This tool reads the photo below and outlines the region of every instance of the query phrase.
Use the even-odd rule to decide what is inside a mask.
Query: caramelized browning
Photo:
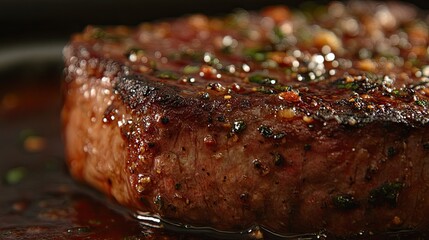
[[[89,27],[82,33],[75,36],[65,51],[67,70],[63,116],[68,161],[72,174],[96,187],[132,209],[157,214],[166,219],[186,224],[213,227],[222,230],[243,230],[257,224],[281,234],[318,232],[324,230],[333,236],[347,236],[405,229],[425,230],[429,226],[426,160],[428,140],[428,93],[429,60],[427,56],[429,29],[424,21],[415,20],[417,10],[402,3],[353,2],[345,4],[336,2],[314,12],[291,11],[285,7],[269,8],[260,14],[241,11],[223,18],[212,18],[196,15],[165,22],[141,25],[134,29],[123,27]]]

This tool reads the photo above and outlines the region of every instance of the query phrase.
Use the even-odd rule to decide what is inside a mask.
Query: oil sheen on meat
[[[428,52],[429,30],[426,20],[417,18],[419,13],[413,6],[397,3],[353,2],[346,3],[335,2],[313,10],[291,10],[284,6],[269,7],[257,13],[240,11],[221,18],[194,15],[173,20],[142,24],[136,27],[87,27],[82,33],[74,35],[65,50],[66,76],[63,86],[64,102],[62,117],[67,160],[73,176],[93,186],[134,211],[150,212],[170,221],[197,226],[209,226],[220,230],[239,231],[257,224],[280,234],[324,232],[331,236],[347,236],[408,229],[423,231],[429,230],[429,124],[429,63]]]

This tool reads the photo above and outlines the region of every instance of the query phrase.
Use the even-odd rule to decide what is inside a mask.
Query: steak
[[[269,7],[257,13],[241,10],[224,17],[190,16],[131,27],[119,26],[99,27],[89,26],[82,33],[74,35],[64,51],[66,67],[63,87],[64,101],[62,116],[67,161],[72,175],[77,179],[86,182],[135,212],[144,212],[172,222],[227,231],[241,231],[253,226],[259,226],[281,235],[322,232],[331,237],[361,236],[408,229],[425,232],[429,229],[429,91],[428,24],[417,17],[419,13],[414,7],[400,3],[354,2],[345,3],[335,2],[316,10],[291,10],[283,6]]]

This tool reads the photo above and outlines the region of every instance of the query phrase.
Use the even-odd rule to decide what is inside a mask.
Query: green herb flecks
[[[181,77],[176,73],[171,71],[166,70],[164,71],[159,71],[156,73],[156,77],[163,79],[166,79],[177,80]]]
[[[352,195],[348,194],[341,194],[333,197],[332,198],[333,205],[337,208],[341,210],[351,210],[357,208],[359,205],[355,198]]]
[[[368,200],[370,204],[377,206],[387,204],[391,206],[391,207],[395,207],[397,203],[399,194],[402,189],[403,189],[404,185],[403,183],[397,182],[386,182],[380,186],[370,191]]]
[[[338,83],[336,84],[337,88],[342,89],[357,90],[359,88],[359,84],[357,82],[353,81],[354,82]]]
[[[125,35],[115,34],[104,29],[100,27],[97,27],[93,29],[91,33],[91,36],[93,39],[102,40],[114,42],[117,42],[125,38],[126,37]]]
[[[192,74],[196,73],[200,71],[200,67],[198,66],[188,65],[183,68],[183,73],[186,74]]]
[[[415,104],[419,106],[426,107],[429,105],[429,102],[426,100],[417,100],[416,99]]]
[[[270,127],[265,125],[261,125],[258,129],[258,130],[262,136],[266,137],[264,138],[268,138],[272,137],[273,133],[273,131]]]
[[[244,56],[245,56],[251,59],[256,61],[261,62],[265,61],[267,58],[268,51],[262,49],[256,48],[249,48],[244,50]]]
[[[256,88],[256,91],[261,93],[268,94],[274,94],[278,93],[274,90],[270,88],[262,86],[263,87],[260,87]]]
[[[262,85],[273,85],[277,84],[277,79],[264,75],[260,74],[254,74],[250,76],[249,77],[249,81],[253,83],[256,83]]]

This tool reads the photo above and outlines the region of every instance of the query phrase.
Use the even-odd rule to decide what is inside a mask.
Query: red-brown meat
[[[322,232],[332,236],[348,236],[360,233],[375,233],[404,229],[429,230],[429,124],[429,89],[428,27],[425,22],[413,20],[417,12],[406,5],[351,2],[346,5],[334,3],[322,11],[304,14],[281,7],[268,8],[259,14],[240,12],[221,19],[196,15],[167,22],[143,24],[136,28],[118,27],[101,28],[89,27],[82,33],[75,35],[65,51],[67,73],[64,88],[65,103],[62,115],[67,159],[73,176],[92,185],[131,209],[158,214],[164,219],[197,226],[208,226],[223,230],[241,230],[257,224],[280,234]]]

